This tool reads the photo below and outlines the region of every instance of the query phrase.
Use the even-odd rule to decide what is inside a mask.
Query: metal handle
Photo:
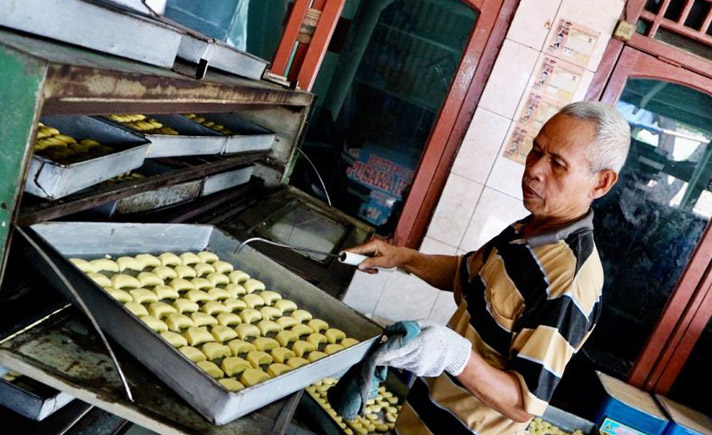
[[[57,275],[76,300],[84,313],[89,319],[94,328],[99,335],[102,342],[107,350],[118,373],[127,397],[129,401],[134,402],[131,390],[114,352],[95,318],[74,287],[59,269],[54,262],[41,248],[32,238],[19,227],[15,226],[15,231],[22,235]]]

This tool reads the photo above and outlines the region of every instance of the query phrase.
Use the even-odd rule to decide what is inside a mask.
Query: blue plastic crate
[[[668,419],[650,394],[613,377],[600,372],[596,372],[601,385],[600,402],[594,421],[598,425],[601,435],[662,435],[668,424]]]

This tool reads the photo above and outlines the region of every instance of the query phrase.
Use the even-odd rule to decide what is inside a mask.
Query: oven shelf
[[[58,218],[92,208],[105,203],[121,199],[145,191],[176,184],[233,169],[266,156],[267,152],[256,152],[227,157],[208,157],[183,159],[187,166],[183,168],[137,180],[132,180],[110,185],[96,186],[66,197],[54,201],[40,200],[36,197],[25,196],[21,206],[20,213],[16,221],[18,225],[23,226]]]

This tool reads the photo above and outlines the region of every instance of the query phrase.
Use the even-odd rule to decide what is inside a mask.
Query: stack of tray
[[[149,142],[143,137],[123,127],[108,124],[97,118],[89,116],[48,116],[40,118],[42,122],[58,129],[63,133],[78,138],[89,138],[114,148],[116,152],[91,159],[69,164],[61,164],[39,155],[34,155],[30,164],[24,191],[43,198],[57,199],[140,167],[143,163],[149,148]]]
[[[221,425],[305,387],[319,379],[344,370],[361,359],[381,331],[377,325],[262,254],[248,247],[236,254],[239,242],[211,226],[198,225],[88,223],[54,222],[35,225],[31,227],[41,249],[49,255],[80,295],[91,311],[102,314],[96,318],[102,328],[106,332],[208,420],[216,424]],[[145,325],[137,320],[127,309],[98,287],[66,259],[70,257],[96,258],[105,255],[133,255],[144,252],[157,253],[168,251],[199,251],[207,249],[265,283],[268,288],[275,289],[313,314],[361,341],[356,345],[236,393],[230,393]],[[47,278],[54,287],[59,289],[72,301],[71,293],[35,250],[27,250],[27,261]]]
[[[122,5],[83,0],[0,0],[0,25],[64,42],[165,68],[173,68],[178,57],[194,64],[195,70],[193,75],[202,79],[208,66],[253,80],[260,80],[267,66],[267,61],[196,32],[164,18],[151,16]]]

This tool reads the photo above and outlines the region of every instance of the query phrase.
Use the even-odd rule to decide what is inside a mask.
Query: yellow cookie
[[[260,368],[252,368],[244,371],[241,376],[241,383],[248,387],[252,386],[265,381],[271,377]]]
[[[279,363],[284,363],[291,358],[296,356],[294,352],[284,347],[276,347],[271,350],[271,354],[275,361]]]
[[[139,316],[139,319],[155,332],[164,332],[168,331],[168,327],[167,327],[166,323],[156,318],[149,315]]]
[[[195,312],[190,315],[192,320],[197,327],[208,325],[217,325],[217,319],[210,315],[205,313],[199,312]]]
[[[225,312],[226,313],[221,313],[217,315],[217,319],[219,324],[226,326],[233,326],[242,323],[241,318],[237,315],[233,313],[229,313]]]
[[[175,313],[173,314],[168,314],[168,315],[165,321],[171,331],[179,332],[183,329],[195,326],[194,322],[188,317],[182,314]]]
[[[259,329],[254,325],[247,323],[239,324],[235,329],[240,339],[244,340],[249,337],[259,337],[260,333]]]
[[[260,294],[266,305],[271,305],[276,301],[282,299],[282,297],[278,292],[272,291],[262,291]],[[280,312],[281,314],[281,309]]]
[[[316,348],[312,343],[300,340],[296,341],[292,347],[292,349],[297,357],[303,357],[307,353],[315,352]]]
[[[177,309],[178,313],[192,312],[196,312],[199,308],[198,304],[187,299],[182,298],[178,298],[173,302],[173,306]]]
[[[219,367],[213,363],[209,361],[200,361],[195,364],[205,372],[212,377],[218,379],[224,376],[223,372]]]
[[[237,337],[237,332],[233,329],[227,326],[221,325],[217,325],[212,327],[211,331],[216,341],[220,342],[224,342],[233,339]]]
[[[124,303],[133,301],[132,296],[127,292],[123,290],[115,289],[111,287],[105,287],[104,290],[113,298],[119,302]]]
[[[279,375],[293,369],[289,366],[281,363],[274,363],[270,365],[269,366],[267,372],[270,376],[274,377],[279,376]]]
[[[190,327],[184,332],[184,336],[188,342],[192,346],[196,346],[205,343],[214,341],[214,338],[210,332],[204,327]]]
[[[236,380],[231,378],[224,378],[218,380],[219,383],[230,392],[236,392],[241,390],[245,388],[243,384]]]
[[[260,351],[269,351],[275,348],[279,347],[279,343],[274,339],[266,337],[257,337],[253,342],[254,346]]]
[[[125,309],[126,308],[136,316],[138,317],[141,316],[148,315],[148,312],[145,307],[138,302],[134,301],[131,301],[124,304]]]
[[[239,354],[248,353],[257,349],[253,344],[247,342],[240,339],[234,339],[227,344],[230,349],[233,356],[238,356]]]
[[[239,284],[243,283],[249,279],[251,279],[249,275],[243,271],[239,270],[235,270],[235,271],[230,272],[228,276],[229,278],[231,283],[235,284]]]
[[[164,299],[179,299],[179,294],[174,288],[164,285],[156,285],[153,290],[156,294],[159,300]]]
[[[222,370],[229,376],[242,373],[244,371],[252,368],[252,365],[240,357],[232,356],[223,359],[221,366]]]
[[[178,350],[182,353],[192,361],[195,362],[204,361],[208,359],[203,352],[196,348],[191,346],[183,346]]]
[[[228,346],[224,345],[220,343],[212,342],[207,342],[202,346],[202,350],[209,360],[212,360],[220,358],[225,358],[230,356],[231,352]]]
[[[168,342],[171,346],[179,348],[187,345],[187,340],[181,335],[175,332],[170,331],[160,332],[161,337]]]
[[[197,276],[200,277],[210,274],[215,272],[215,268],[211,265],[206,263],[198,263],[194,265],[193,264],[193,269]]]

